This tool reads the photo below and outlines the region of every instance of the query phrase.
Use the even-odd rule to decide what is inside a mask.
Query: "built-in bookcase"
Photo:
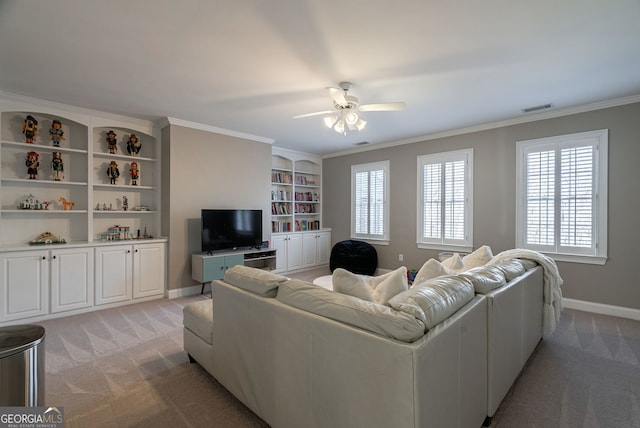
[[[272,157],[271,200],[272,233],[286,233],[319,230],[321,226],[321,161],[317,159],[305,158],[299,153],[278,152],[274,150]]]

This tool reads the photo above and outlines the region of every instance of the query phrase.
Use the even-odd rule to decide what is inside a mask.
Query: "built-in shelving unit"
[[[331,240],[331,230],[323,229],[321,204],[322,200],[322,163],[319,157],[308,154],[273,148],[272,155],[271,202],[272,246],[278,250],[277,264],[275,268],[277,272],[294,271],[328,263],[329,252]]]
[[[0,325],[29,321],[35,321],[148,299],[162,298],[166,288],[166,240],[160,237],[159,141],[153,123],[9,94],[0,94]],[[38,127],[33,141],[28,141],[22,129],[28,115],[36,120]],[[35,246],[29,243],[46,232],[64,239],[63,243],[46,242]],[[127,140],[134,133],[142,143],[140,153],[127,153]],[[111,184],[106,169],[112,161],[116,163],[120,172],[117,183]],[[117,153],[110,153],[105,134],[112,130],[116,133]],[[50,134],[53,123],[59,123],[63,134],[58,146]],[[137,163],[140,173],[136,185],[131,182],[130,168],[133,162]],[[64,171],[55,172],[53,166],[54,153],[60,153]],[[37,153],[37,170],[26,165],[29,152]]]
[[[160,231],[159,208],[159,149],[153,126],[150,122],[110,115],[56,107],[53,103],[29,103],[0,100],[0,248],[24,245],[44,232],[49,232],[70,242],[96,242],[105,239],[108,228],[116,225],[128,227],[133,237],[140,235],[158,236]],[[23,132],[23,125],[28,114],[37,120],[38,128],[33,143],[28,143]],[[29,177],[26,162],[28,152],[37,152],[39,165],[35,179]],[[61,123],[63,137],[57,148],[48,132],[55,119]],[[137,156],[127,153],[127,142],[131,134],[136,134],[142,145]],[[60,153],[64,168],[57,181],[53,175],[52,160],[54,151]],[[117,164],[120,174],[116,184],[111,184],[106,172],[111,161]],[[37,201],[39,209],[21,209],[20,202],[31,196]],[[116,133],[116,153],[109,153],[107,134],[110,130]],[[130,169],[135,161],[139,170],[139,178],[134,186],[131,180]],[[65,211],[62,200],[74,203]],[[125,197],[127,201],[126,211],[123,202]]]
[[[291,154],[287,153],[282,154],[274,152],[272,156],[271,201],[272,227],[272,233],[284,233],[317,230],[321,229],[321,164],[319,159],[308,159],[300,158],[298,153]]]

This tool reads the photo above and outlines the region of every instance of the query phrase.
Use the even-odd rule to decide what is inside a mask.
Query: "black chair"
[[[349,240],[345,240],[335,244],[330,255],[330,269],[332,273],[337,268],[342,268],[355,274],[374,275],[377,268],[377,252],[373,246],[363,241]]]

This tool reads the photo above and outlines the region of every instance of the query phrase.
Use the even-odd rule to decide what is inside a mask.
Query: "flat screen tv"
[[[221,250],[238,249],[247,249],[251,247],[259,247],[262,242],[262,210],[242,209],[202,209],[201,215],[202,239],[202,252],[209,252]]]

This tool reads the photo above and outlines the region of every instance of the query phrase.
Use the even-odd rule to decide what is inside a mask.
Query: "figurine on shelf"
[[[27,115],[24,121],[22,131],[25,136],[26,143],[33,144],[34,142],[38,127],[38,121],[31,115]]]
[[[119,176],[120,175],[117,163],[115,161],[111,161],[107,169],[107,176],[109,177],[110,183],[111,184],[116,184]]]
[[[131,184],[131,185],[136,186],[138,185],[139,173],[137,162],[133,161],[135,162],[131,162],[130,170]]]
[[[56,119],[52,121],[51,129],[50,127],[49,132],[54,147],[60,147],[60,141],[65,140],[64,136],[64,132],[62,129],[62,125],[60,121]]]
[[[39,163],[38,159],[40,155],[34,151],[29,151],[27,155],[25,163],[27,167],[27,172],[29,176],[29,179],[37,179]]]
[[[123,211],[127,211],[128,209],[128,198],[125,196],[123,196],[122,199],[122,209]]]
[[[53,181],[61,181],[61,178],[64,178],[63,174],[64,172],[64,165],[61,156],[61,152],[53,152],[52,155],[51,167],[53,172]]]
[[[111,129],[107,134],[107,138],[106,138],[108,145],[109,153],[112,154],[116,154],[117,152],[117,141],[115,132]]]
[[[60,197],[59,200],[59,202],[63,205],[63,209],[64,211],[69,210],[73,210],[74,204],[75,206],[74,202],[70,201],[67,201],[64,197]]]
[[[138,138],[135,134],[131,134],[127,142],[127,150],[129,154],[133,156],[137,156],[139,154],[141,147],[141,143]]]

